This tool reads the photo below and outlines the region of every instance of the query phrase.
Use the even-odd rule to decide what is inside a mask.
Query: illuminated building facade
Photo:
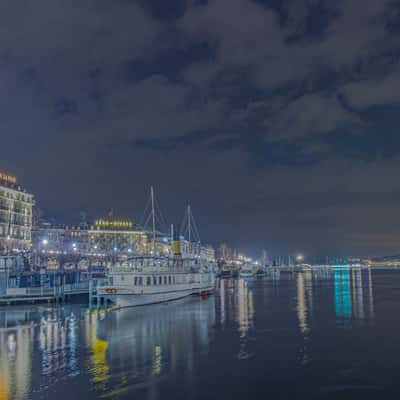
[[[216,261],[216,257],[215,250],[211,245],[201,246],[201,257],[209,262],[213,263]]]
[[[26,192],[22,187],[18,185],[17,178],[13,175],[0,172],[0,253],[16,253],[23,251],[30,250],[32,246],[32,214],[34,202],[34,196]]]
[[[101,219],[95,221],[88,231],[88,250],[92,249],[107,254],[122,254],[135,254],[142,255],[147,252],[148,244],[147,234],[144,231],[135,229],[133,222],[129,220],[107,220]]]
[[[124,259],[131,256],[151,254],[153,252],[160,255],[167,256],[172,256],[171,238],[157,234],[154,244],[150,233],[138,228],[131,220],[97,219],[91,225],[83,224],[75,226],[56,225],[44,222],[34,230],[33,240],[35,252],[41,259],[37,261],[37,265],[46,265],[50,259],[62,255],[73,255],[87,259],[96,264],[101,263],[114,262],[118,259]],[[215,250],[210,246],[202,246],[198,243],[181,240],[181,249],[183,257],[198,257],[211,262],[215,262]]]

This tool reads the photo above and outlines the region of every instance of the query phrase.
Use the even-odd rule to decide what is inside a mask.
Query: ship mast
[[[151,205],[152,223],[152,233],[153,245],[152,243],[153,250],[155,253],[156,235],[156,220],[155,211],[154,194],[154,190],[152,185],[151,187]]]
[[[191,208],[189,204],[187,209],[188,217],[188,240],[190,244],[191,241],[191,229],[192,231],[191,224]]]
[[[192,206],[188,205],[186,211],[181,227],[180,234],[188,240],[188,250],[189,254],[196,253],[200,251],[200,237],[198,232],[197,225],[192,213],[191,207]]]
[[[157,248],[157,237],[158,233],[167,231],[165,220],[161,211],[159,207],[153,186],[151,186],[150,189],[150,198],[149,198],[144,211],[142,224],[141,224],[149,239],[149,250],[152,252],[156,252]]]

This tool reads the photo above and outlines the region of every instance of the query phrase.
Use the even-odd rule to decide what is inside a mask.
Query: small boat
[[[241,277],[253,277],[254,275],[254,270],[252,265],[250,264],[245,264],[240,268],[239,275]]]
[[[265,267],[259,266],[261,267],[258,267],[255,273],[256,276],[258,277],[265,276],[267,272]]]

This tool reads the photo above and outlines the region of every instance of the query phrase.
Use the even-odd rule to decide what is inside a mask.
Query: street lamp
[[[299,263],[300,263],[304,260],[304,256],[302,254],[298,254],[296,257],[296,261]]]

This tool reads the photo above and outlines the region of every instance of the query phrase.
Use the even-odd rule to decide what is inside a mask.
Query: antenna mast
[[[152,228],[153,246],[153,251],[155,251],[156,235],[156,222],[155,209],[154,194],[154,190],[152,185],[151,188],[151,205],[152,223]]]

